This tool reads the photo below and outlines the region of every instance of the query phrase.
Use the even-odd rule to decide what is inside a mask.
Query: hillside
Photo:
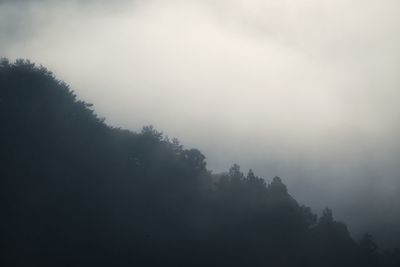
[[[205,156],[198,149],[185,149],[176,139],[170,140],[151,126],[144,127],[139,133],[108,126],[94,112],[89,104],[79,100],[67,84],[56,79],[51,72],[28,61],[21,60],[11,63],[4,58],[0,64],[0,114],[1,136],[0,143],[1,181],[0,206],[3,214],[0,223],[2,266],[26,265],[33,266],[87,266],[111,265],[146,266],[391,266],[400,266],[400,254],[399,250],[379,251],[371,236],[366,234],[361,241],[352,240],[345,224],[335,220],[330,209],[326,209],[319,218],[309,208],[298,203],[289,193],[281,178],[275,177],[270,181],[257,176],[251,170],[245,175],[235,163],[226,173],[215,175],[207,169]]]

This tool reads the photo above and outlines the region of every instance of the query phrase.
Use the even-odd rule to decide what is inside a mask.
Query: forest
[[[237,163],[224,173],[214,174],[207,168],[205,156],[198,149],[187,149],[176,139],[168,137],[151,126],[145,126],[139,133],[109,126],[94,111],[91,104],[81,101],[65,82],[58,80],[50,71],[27,60],[10,61],[2,58],[0,65],[0,155],[1,168],[0,205],[2,212],[0,223],[1,247],[0,265],[5,266],[275,266],[353,266],[373,267],[384,266],[400,266],[400,249],[380,249],[371,235],[367,233],[359,240],[353,240],[345,223],[335,220],[332,210],[327,207],[320,215],[294,200],[280,176],[270,179],[259,177],[251,170],[244,172]]]

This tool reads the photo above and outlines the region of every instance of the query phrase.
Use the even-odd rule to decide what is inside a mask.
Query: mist
[[[333,208],[336,218],[346,221],[355,234],[369,229],[379,241],[388,244],[395,241],[393,232],[385,233],[384,228],[400,224],[400,210],[393,204],[400,201],[399,159],[400,155],[399,136],[400,58],[400,19],[397,13],[400,3],[394,0],[374,1],[320,1],[314,0],[226,1],[162,1],[144,1],[57,1],[0,1],[0,55],[11,59],[24,58],[42,64],[52,70],[59,79],[67,81],[81,99],[91,102],[99,115],[106,118],[108,124],[134,130],[150,124],[172,137],[176,137],[188,146],[200,149],[207,157],[208,167],[217,173],[226,170],[234,163],[239,163],[243,169],[252,169],[263,177],[281,176],[296,199],[318,211],[327,206]]]

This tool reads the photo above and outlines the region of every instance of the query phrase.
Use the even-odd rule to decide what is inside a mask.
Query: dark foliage
[[[2,215],[0,220],[1,252],[1,266],[89,266],[112,265],[145,266],[383,266],[400,266],[399,250],[380,252],[368,233],[358,244],[352,240],[345,224],[335,221],[331,210],[326,209],[318,220],[308,207],[300,205],[291,196],[278,176],[268,183],[250,170],[245,176],[238,165],[233,165],[229,172],[213,176],[206,168],[205,157],[196,149],[185,150],[176,139],[170,140],[151,127],[146,127],[139,133],[109,127],[95,115],[89,104],[78,100],[66,84],[55,79],[52,73],[27,61],[21,60],[11,63],[4,59],[0,63],[0,155],[1,168],[0,205]]]

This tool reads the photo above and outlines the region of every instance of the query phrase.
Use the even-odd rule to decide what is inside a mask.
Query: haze
[[[230,0],[211,1],[189,0],[108,1],[0,1],[0,56],[29,59],[52,70],[58,78],[67,82],[83,100],[93,103],[97,114],[105,117],[108,124],[134,130],[150,124],[170,136],[176,137],[186,146],[199,148],[208,158],[208,167],[216,172],[226,171],[236,161],[245,170],[252,168],[258,175],[269,178],[280,175],[295,198],[318,211],[326,206],[333,208],[336,217],[346,221],[355,234],[369,229],[380,242],[390,244],[393,232],[385,234],[384,228],[400,224],[400,211],[393,203],[400,201],[399,159],[400,153],[399,137],[400,33],[399,2],[394,0],[375,1],[371,0],[336,1],[318,0]]]

